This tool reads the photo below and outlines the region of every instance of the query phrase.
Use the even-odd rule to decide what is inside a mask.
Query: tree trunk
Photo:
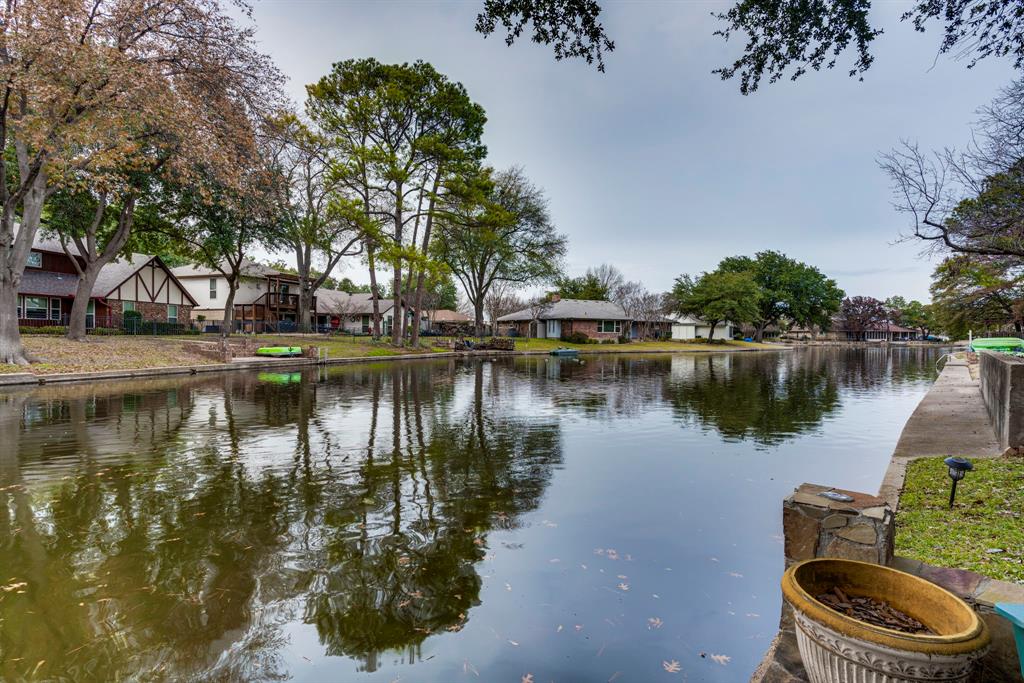
[[[76,288],[76,292],[70,314],[66,338],[75,341],[86,341],[86,326],[87,310],[91,297],[91,293],[101,269],[105,263],[94,262],[88,264],[83,268]]]
[[[483,299],[478,298],[474,305],[474,319],[476,331],[476,336],[481,337],[483,336],[484,327],[483,318]]]
[[[414,299],[412,328],[411,335],[411,344],[414,348],[419,344],[421,310],[425,281],[425,270],[421,267],[418,274]],[[432,222],[436,199],[436,195],[438,190],[442,171],[439,166],[436,172],[426,217],[422,245],[423,257],[427,259],[432,229]]]
[[[403,343],[404,327],[404,312],[402,308],[402,259],[400,252],[402,248],[403,216],[402,206],[403,198],[401,182],[396,184],[396,200],[394,216],[394,236],[395,248],[399,253],[395,258],[393,280],[393,312],[392,345],[399,346]]]
[[[757,324],[755,332],[755,336],[754,341],[760,344],[763,340],[764,331],[767,324],[766,322],[762,322]]]
[[[301,332],[308,332],[310,320],[310,303],[311,295],[309,281],[311,255],[308,248],[304,249],[300,244],[295,245],[296,251],[299,286],[297,297],[297,329]]]
[[[714,337],[715,329],[720,321],[714,320],[709,321],[710,329],[709,334],[707,340],[707,344],[711,344]]]
[[[17,313],[17,285],[10,277],[0,277],[0,363],[9,364],[25,365],[29,364],[29,359],[23,348],[20,336]]]
[[[375,269],[374,249],[372,242],[367,244],[368,263],[371,294],[373,326],[372,328],[374,339],[379,339],[381,335],[381,319]]]
[[[227,278],[228,292],[224,307],[223,322],[221,326],[221,333],[222,337],[228,337],[232,332],[234,316],[234,300],[238,287],[238,278]]]

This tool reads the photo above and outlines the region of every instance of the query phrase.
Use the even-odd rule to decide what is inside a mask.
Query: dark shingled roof
[[[629,317],[621,306],[611,301],[592,300],[562,299],[552,303],[538,316],[538,320],[557,320],[568,319],[591,320],[629,320]],[[527,308],[498,318],[498,322],[529,321],[533,320],[531,310]]]

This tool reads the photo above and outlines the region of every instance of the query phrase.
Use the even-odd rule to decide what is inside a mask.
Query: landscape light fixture
[[[948,467],[948,473],[952,482],[948,508],[953,509],[957,486],[957,482],[964,478],[967,472],[973,470],[973,464],[965,458],[952,456],[945,459],[944,462]]]

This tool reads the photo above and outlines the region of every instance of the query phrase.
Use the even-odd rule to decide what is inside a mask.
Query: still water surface
[[[441,360],[338,367],[291,374],[239,373],[169,380],[44,387],[0,395],[0,680],[384,681],[558,681],[745,681],[774,635],[780,606],[781,498],[804,480],[874,492],[904,422],[933,379],[936,351],[920,349],[822,349],[754,354],[595,356],[580,364],[540,356],[481,362]]]

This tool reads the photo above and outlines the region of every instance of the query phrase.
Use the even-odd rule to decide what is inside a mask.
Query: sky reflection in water
[[[676,660],[689,681],[745,681],[774,634],[780,601],[777,583],[782,564],[780,501],[795,485],[807,480],[874,492],[901,427],[932,380],[938,351],[822,349],[785,353],[677,356],[593,356],[581,364],[537,356],[494,362],[444,360],[339,367],[295,373],[240,373],[182,379],[40,388],[0,394],[0,678],[72,680],[518,681],[528,673],[538,682],[673,680],[662,664]]]

